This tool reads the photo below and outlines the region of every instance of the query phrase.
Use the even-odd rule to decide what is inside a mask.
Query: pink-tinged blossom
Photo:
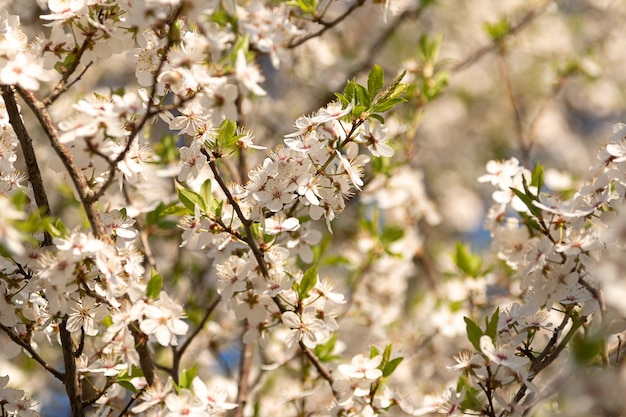
[[[75,332],[82,328],[86,335],[90,336],[94,336],[98,334],[99,324],[101,321],[108,313],[106,306],[99,303],[93,298],[87,296],[78,301],[71,300],[68,305],[69,309],[69,313],[66,328],[70,332]]]
[[[284,215],[273,215],[275,216],[265,219],[265,224],[263,228],[264,233],[270,235],[275,235],[286,232],[292,232],[297,230],[300,226],[299,220],[294,217],[286,218],[285,220]]]
[[[378,157],[390,157],[394,155],[394,151],[392,147],[387,144],[388,139],[387,137],[387,128],[379,123],[375,123],[365,122],[364,125],[364,131],[358,136],[357,141],[365,144],[372,155]]]
[[[252,267],[250,260],[247,255],[244,254],[241,258],[233,255],[216,265],[217,277],[218,277],[217,288],[218,294],[220,294],[225,301],[230,300],[234,294],[246,290],[248,283],[247,278],[251,271]]]
[[[87,0],[48,0],[47,5],[50,13],[48,14],[40,15],[40,19],[44,20],[57,21],[53,24],[60,24],[75,18],[87,14]]]
[[[379,369],[379,366],[382,361],[382,356],[378,355],[371,358],[366,357],[362,354],[358,354],[353,357],[350,364],[342,364],[338,365],[338,369],[341,374],[348,378],[359,379],[365,379],[371,381],[378,379],[382,376],[382,370]]]
[[[147,410],[160,405],[164,403],[166,398],[173,391],[173,385],[171,379],[168,379],[165,384],[156,384],[146,387],[140,398],[140,403],[132,408],[131,411],[136,414],[139,414]]]
[[[284,312],[281,317],[284,324],[292,329],[288,334],[285,341],[287,347],[291,347],[301,341],[307,347],[312,349],[318,344],[323,342],[326,327],[323,321],[317,318],[314,311],[310,309],[305,309],[300,316],[292,311]]]
[[[10,60],[0,59],[0,84],[9,85],[17,85],[27,90],[36,91],[40,88],[40,81],[48,81],[50,78],[47,72],[37,60],[31,55],[24,52],[20,52]]]
[[[177,337],[187,333],[189,326],[186,322],[181,319],[184,317],[184,311],[181,305],[173,301],[165,292],[161,291],[159,299],[150,305],[147,305],[143,311],[146,318],[140,321],[140,330],[148,335],[154,335],[160,345],[165,346],[169,345],[174,346],[178,345]]]
[[[198,175],[201,168],[205,166],[207,162],[207,158],[201,151],[201,146],[199,142],[195,142],[189,147],[181,147],[179,151],[180,153],[180,172],[177,179],[182,182],[195,179]]]
[[[503,345],[495,345],[489,336],[483,335],[480,339],[480,346],[482,353],[486,355],[492,363],[503,366],[517,372],[521,371],[529,362],[528,358],[521,357],[515,355],[515,348]]]
[[[252,290],[250,290],[236,297],[241,301],[234,308],[235,315],[238,320],[248,320],[252,326],[265,321],[268,319],[268,306],[273,304],[271,297],[265,294],[261,294]]]
[[[294,232],[289,234],[289,239],[286,244],[286,247],[296,251],[301,260],[306,263],[311,263],[314,259],[314,254],[311,247],[317,244],[321,241],[322,235],[318,230],[312,229],[305,223],[305,225]]]
[[[207,385],[199,378],[197,377],[193,379],[192,384],[193,391],[195,395],[200,401],[203,404],[207,407],[212,414],[216,414],[221,413],[226,410],[231,410],[237,407],[236,403],[227,402],[228,394],[225,388],[216,384],[211,384]]]
[[[210,225],[207,219],[201,215],[199,206],[194,206],[194,215],[187,215],[182,218],[178,227],[183,228],[182,241],[179,247],[186,247],[197,250],[205,248],[210,243],[212,238],[210,233],[208,233],[209,227]]]
[[[325,123],[342,118],[342,117],[348,115],[352,111],[353,105],[351,102],[346,108],[342,108],[342,104],[337,101],[333,101],[324,108],[319,109],[316,114],[312,118],[312,122],[320,124]]]
[[[175,393],[173,392],[168,395],[165,400],[165,404],[167,411],[164,417],[211,417],[212,414],[208,411],[206,405],[199,400],[187,389],[181,389],[179,393]]]
[[[237,53],[235,64],[235,78],[248,90],[258,96],[263,96],[267,95],[266,91],[258,84],[265,80],[258,67],[254,64],[248,64],[243,49],[239,49]]]

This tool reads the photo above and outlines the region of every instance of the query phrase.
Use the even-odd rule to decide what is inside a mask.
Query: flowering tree
[[[584,113],[564,98],[570,85],[596,84],[617,95],[618,76],[596,71],[591,56],[575,59],[578,45],[608,67],[612,56],[603,19],[618,18],[625,6],[588,3],[578,9],[551,0],[503,6],[486,1],[487,17],[470,8],[466,34],[445,5],[431,0],[335,3],[328,1],[247,2],[50,0],[25,5],[11,4],[0,13],[0,85],[2,96],[0,150],[0,352],[6,372],[0,370],[0,415],[52,415],[50,392],[61,391],[72,416],[351,415],[453,415],[518,416],[540,413],[619,415],[626,406],[620,394],[626,387],[622,340],[625,327],[623,266],[626,128],[620,124],[592,162],[585,149],[554,169],[548,165],[574,145],[554,146],[561,118]],[[483,219],[492,244],[481,253],[462,243]],[[558,27],[575,40],[569,50],[533,42]],[[483,211],[475,181],[493,186],[492,207]],[[595,43],[571,21],[590,15]],[[445,37],[417,27],[449,24]],[[539,67],[553,80],[548,87],[531,74]],[[497,66],[500,77],[477,77],[472,71],[490,74],[484,67]],[[549,72],[541,65],[547,57],[555,63]],[[490,103],[494,90],[505,106]],[[522,95],[517,78],[529,85]]]

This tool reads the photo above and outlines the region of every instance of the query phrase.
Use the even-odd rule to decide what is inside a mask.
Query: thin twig
[[[207,308],[205,313],[203,317],[194,330],[186,339],[180,346],[173,351],[173,358],[171,372],[173,378],[177,381],[178,376],[180,367],[180,363],[183,355],[189,347],[191,343],[198,335],[203,329],[209,318],[221,301],[221,297],[217,296],[213,301]]]
[[[117,417],[121,417],[125,415],[136,400],[136,399],[140,397],[148,387],[147,384],[134,394],[124,408],[124,409],[121,410],[119,415]]]
[[[90,45],[92,40],[97,31],[93,30],[85,35],[86,36],[82,44],[74,56],[74,58],[70,65],[64,71],[61,79],[50,94],[43,101],[44,105],[47,107],[53,103],[69,88],[77,81],[78,81],[91,65],[90,62],[86,67],[72,83],[68,83],[69,79],[79,66],[82,56]]]
[[[302,44],[311,39],[318,37],[322,35],[328,30],[332,28],[343,21],[353,12],[364,4],[366,0],[357,0],[343,13],[339,16],[333,20],[329,21],[324,21],[319,18],[315,20],[315,22],[322,25],[323,27],[317,31],[306,35],[300,38],[289,43],[287,47],[290,48],[294,48]]]
[[[66,83],[67,80],[61,80],[50,95],[43,100],[44,105],[49,106],[54,103],[58,97],[70,88],[75,84],[82,79],[83,76],[87,71],[93,64],[93,62],[89,62],[85,67],[78,75],[74,80],[69,83]]]
[[[529,10],[515,25],[511,26],[506,34],[502,38],[493,41],[477,49],[461,60],[456,63],[451,69],[452,72],[459,72],[468,68],[488,54],[497,50],[504,40],[517,34],[523,30],[545,11],[551,2],[547,1],[541,7]]]
[[[527,167],[530,163],[530,151],[531,145],[528,144],[524,130],[521,112],[518,103],[516,95],[513,89],[509,67],[503,45],[501,44],[498,55],[498,60],[503,83],[506,94],[512,109],[515,127],[523,164]]]
[[[98,191],[89,197],[88,202],[96,202],[103,196],[108,188],[113,184],[116,173],[117,164],[125,159],[138,135],[143,128],[152,117],[160,113],[163,109],[152,110],[154,98],[156,97],[158,83],[157,80],[166,61],[173,43],[174,36],[173,32],[175,28],[174,24],[183,10],[184,4],[180,4],[172,15],[163,25],[169,25],[169,32],[167,37],[167,41],[164,47],[157,67],[153,75],[151,88],[148,95],[146,112],[139,122],[134,125],[130,133],[124,148],[116,158],[112,160],[107,157],[104,158],[109,164],[109,172],[108,176]],[[181,101],[179,105],[193,98],[193,96]]]

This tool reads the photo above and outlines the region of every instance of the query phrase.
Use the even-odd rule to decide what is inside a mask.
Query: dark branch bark
[[[33,190],[36,204],[40,209],[42,215],[47,216],[51,214],[49,203],[34,149],[32,140],[21,118],[15,98],[15,94],[11,87],[2,84],[1,88],[2,94],[9,118],[10,123],[14,130],[20,143],[23,154],[29,180]],[[45,231],[44,235],[43,246],[51,245],[51,235]]]

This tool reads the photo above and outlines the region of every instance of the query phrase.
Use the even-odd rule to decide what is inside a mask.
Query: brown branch
[[[81,80],[83,76],[93,64],[93,62],[89,62],[81,72],[77,76],[74,80],[68,83],[65,83],[62,87],[56,86],[54,91],[47,97],[42,102],[48,107],[55,102],[57,98],[66,91],[79,81]]]
[[[67,323],[67,316],[59,323],[59,331],[63,354],[64,367],[65,369],[63,382],[71,407],[72,417],[84,417],[84,410],[82,402],[82,394],[81,383],[76,368],[75,345],[70,332],[66,329]]]
[[[140,366],[142,370],[148,386],[154,386],[155,384],[159,384],[159,380],[157,376],[154,362],[148,346],[148,336],[139,330],[139,323],[136,321],[128,326],[135,342],[135,348],[139,356]]]
[[[6,85],[1,85],[2,95],[9,118],[10,123],[14,130],[19,140],[23,154],[29,180],[31,184],[36,203],[40,210],[42,215],[49,216],[51,213],[50,207],[37,160],[33,145],[33,141],[28,132],[21,118],[12,88]],[[50,245],[52,241],[50,234],[45,231],[43,242],[44,247]]]
[[[265,259],[254,238],[251,227],[252,221],[246,217],[224,181],[216,165],[215,156],[209,153],[209,165],[213,173],[215,178],[238,217],[244,226],[245,234],[245,241],[253,253],[263,277],[269,280],[270,274]],[[313,365],[318,371],[321,376],[327,381],[332,389],[333,380],[332,376],[319,360],[313,352],[309,349],[300,341],[299,347]],[[273,300],[282,313],[287,310],[282,300],[276,295]],[[329,158],[334,158],[334,154]]]
[[[458,72],[468,68],[490,53],[498,50],[504,40],[517,34],[527,27],[529,25],[544,12],[551,3],[547,1],[541,7],[529,10],[515,25],[511,26],[506,34],[502,38],[493,41],[479,48],[455,64],[451,69],[452,72]]]
[[[393,20],[370,46],[364,55],[365,59],[357,65],[353,67],[346,77],[349,80],[354,78],[362,72],[371,69],[377,55],[381,52],[385,50],[385,46],[390,40],[404,22],[408,20],[419,19],[422,14],[428,6],[428,3],[423,3],[417,9],[409,10],[411,9],[405,10]]]
[[[55,369],[42,358],[37,351],[33,349],[31,345],[27,342],[23,340],[13,332],[11,328],[7,327],[0,323],[0,329],[5,332],[12,341],[17,344],[29,354],[31,358],[41,365],[45,370],[49,372],[57,379],[63,382],[65,378],[65,374]]]
[[[316,355],[307,347],[306,347],[302,341],[299,341],[299,345],[301,350],[308,359],[313,365],[321,376],[328,382],[332,390],[332,387],[334,380],[331,372],[327,370]],[[333,394],[338,394],[334,390],[333,388]]]
[[[333,20],[329,21],[325,21],[319,18],[313,21],[323,26],[322,28],[317,31],[304,36],[296,40],[290,42],[287,47],[290,48],[294,48],[302,44],[311,39],[318,37],[322,35],[328,30],[332,28],[344,20],[353,12],[364,4],[366,0],[358,0],[350,6],[346,11],[339,16]]]
[[[245,408],[248,401],[250,385],[250,373],[253,362],[253,344],[249,343],[247,344],[243,342],[243,333],[242,336],[242,348],[240,360],[240,366],[238,384],[238,389],[236,401],[238,405],[234,412],[233,417],[243,417]],[[249,325],[248,320],[245,320],[244,327],[244,334]]]
[[[99,239],[107,240],[107,234],[95,201],[91,198],[93,193],[85,177],[79,167],[75,164],[73,156],[65,144],[61,143],[59,133],[45,105],[35,97],[33,93],[27,90],[17,87],[17,91],[34,113],[49,139],[54,150],[61,160],[73,183],[78,193],[80,201],[85,211],[95,237]]]

